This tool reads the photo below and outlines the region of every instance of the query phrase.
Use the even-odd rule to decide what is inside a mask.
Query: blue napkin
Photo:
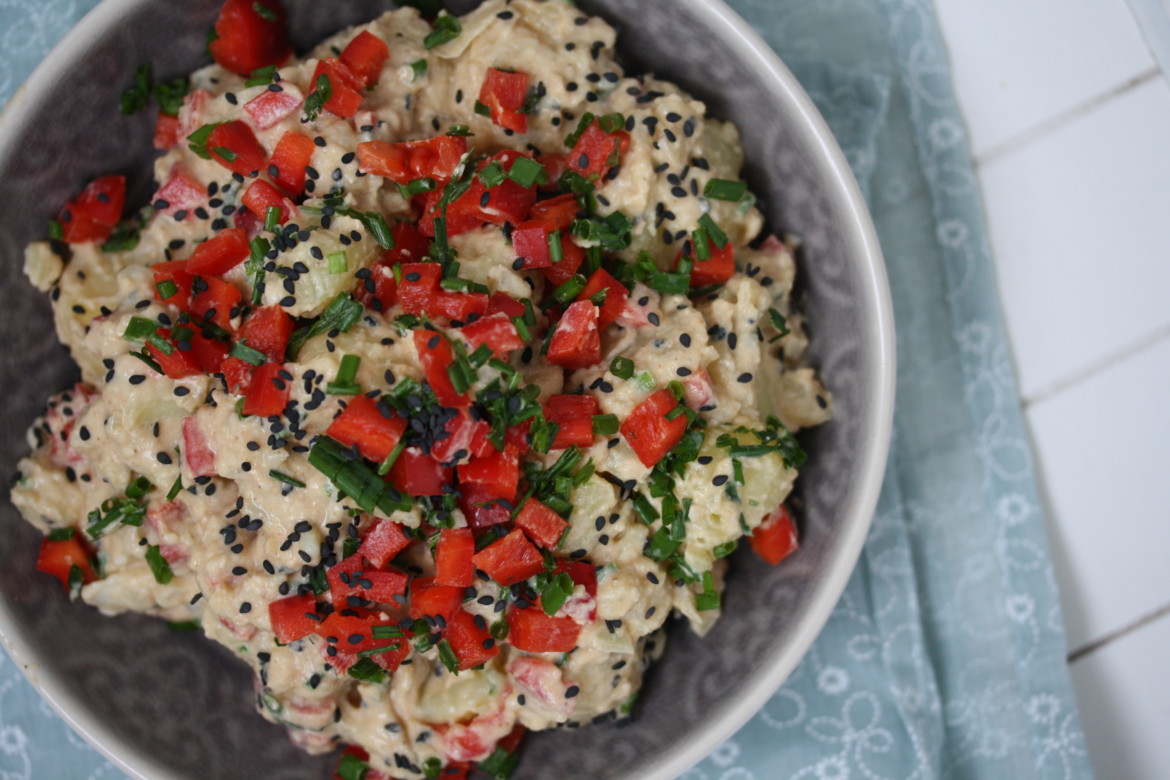
[[[854,576],[822,635],[790,679],[753,720],[687,774],[685,780],[773,778],[1088,778],[1091,774],[1064,658],[1064,635],[1034,476],[1003,332],[976,182],[967,150],[966,130],[956,104],[944,48],[930,0],[727,0],[786,60],[828,121],[851,164],[870,205],[886,257],[898,325],[898,408],[889,466],[874,526]],[[0,652],[0,777],[116,779],[120,773],[78,737],[40,699],[7,656]],[[0,61],[0,100],[6,100],[52,46],[97,0],[0,3],[5,58]]]

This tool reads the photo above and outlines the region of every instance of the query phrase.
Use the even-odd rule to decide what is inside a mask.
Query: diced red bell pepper
[[[316,616],[316,600],[314,595],[310,593],[302,595],[293,595],[271,602],[268,607],[271,626],[276,638],[284,645],[301,639],[314,633],[320,621],[312,616]]]
[[[511,520],[510,510],[496,499],[490,496],[481,486],[473,484],[459,485],[459,506],[470,526],[476,530],[481,530],[490,526],[505,523]]]
[[[222,329],[232,331],[231,320],[242,298],[240,291],[234,285],[212,276],[200,278],[199,282],[193,286],[193,290],[202,287],[202,291],[195,293],[191,299],[190,310],[202,320],[209,320]]]
[[[211,238],[197,245],[187,263],[187,272],[196,276],[219,276],[229,271],[248,257],[250,252],[246,232],[239,228],[227,228]]]
[[[441,615],[445,618],[449,618],[460,610],[465,589],[459,587],[439,585],[435,582],[433,577],[415,577],[410,585],[408,612],[412,619],[417,619],[426,615]]]
[[[588,300],[602,290],[606,291],[605,299],[599,308],[599,327],[603,328],[618,318],[625,309],[628,300],[629,290],[605,270],[598,268],[590,278],[586,287],[579,296],[577,300]]]
[[[183,441],[182,456],[193,475],[197,477],[216,475],[216,453],[211,447],[200,424],[192,415],[183,419],[182,426]]]
[[[535,203],[530,210],[530,219],[543,221],[553,229],[567,230],[582,210],[574,195],[570,194],[565,194]]]
[[[501,585],[506,586],[522,581],[544,570],[544,559],[540,552],[527,538],[523,530],[516,528],[506,536],[492,543],[474,555],[473,560],[475,567],[489,575],[493,580]]]
[[[357,446],[363,457],[379,463],[388,457],[400,440],[408,422],[396,414],[385,415],[374,400],[363,394],[352,397],[340,415],[333,420],[325,433],[348,447]]]
[[[597,583],[596,570],[593,564],[587,561],[562,559],[558,559],[554,572],[559,573],[568,573],[574,584],[583,586],[588,594],[594,598],[597,594]]]
[[[394,569],[389,570],[367,569],[362,555],[356,553],[330,567],[326,573],[335,608],[340,609],[346,606],[348,598],[355,597],[381,603],[397,603],[394,596],[403,596],[406,592],[408,578],[405,573]]]
[[[498,68],[489,68],[479,94],[479,102],[488,107],[493,123],[515,132],[524,133],[527,129],[527,116],[520,111],[526,100],[530,78],[527,73],[505,71]]]
[[[516,327],[506,315],[493,315],[484,317],[466,325],[458,331],[469,341],[471,351],[486,343],[495,356],[506,360],[509,353],[524,346]]]
[[[125,201],[125,178],[121,176],[105,176],[90,182],[78,197],[66,204],[58,216],[64,240],[69,243],[80,243],[106,240],[120,219]]]
[[[170,331],[165,329],[160,329],[158,335],[164,338],[171,348],[169,353],[148,342],[144,345],[146,352],[152,357],[162,370],[163,374],[172,379],[180,379],[200,375],[204,373],[198,362],[196,355],[191,351],[179,350],[173,340],[169,339]]]
[[[526,310],[522,303],[508,294],[503,292],[495,292],[490,296],[486,316],[490,316],[496,314],[503,314],[509,318],[524,315]]]
[[[341,613],[346,610],[343,604],[342,611],[333,612],[316,626],[314,633],[326,640],[327,648],[325,655],[331,665],[343,673],[358,660],[358,653],[369,650],[387,647],[404,642],[402,638],[390,639],[375,639],[372,634],[374,625],[386,625],[364,617]]]
[[[153,140],[153,148],[161,150],[167,150],[177,146],[182,137],[182,123],[178,117],[169,115],[160,111],[157,115]]]
[[[187,340],[191,347],[190,351],[202,372],[209,374],[219,372],[224,361],[229,356],[229,348],[224,342],[203,336],[200,332],[196,331],[189,336]],[[181,349],[183,345],[181,341],[176,343]]]
[[[276,208],[279,212],[278,223],[282,225],[288,222],[292,214],[293,206],[284,197],[276,187],[264,180],[255,180],[248,187],[242,199],[243,205],[252,212],[262,221],[266,220],[268,208]]]
[[[560,179],[568,168],[568,153],[552,153],[544,152],[535,159],[545,167],[547,183],[538,186],[541,191],[558,191]]]
[[[547,356],[548,362],[569,369],[586,368],[597,364],[601,358],[600,333],[598,323],[599,309],[588,301],[576,301],[568,307],[558,324],[549,345]]]
[[[471,528],[442,529],[435,550],[435,582],[440,585],[467,587],[471,585],[474,577],[474,567],[471,559],[475,552],[475,541]]]
[[[750,545],[757,555],[771,565],[777,564],[799,548],[799,541],[796,526],[786,506],[781,505],[756,528],[750,537]]]
[[[366,172],[384,177],[400,184],[406,184],[415,179],[432,178],[440,185],[449,182],[456,167],[468,149],[466,137],[441,135],[428,139],[406,142],[369,141],[358,144],[357,150],[360,169]]]
[[[430,244],[430,239],[423,235],[413,222],[401,221],[392,226],[391,231],[394,242],[394,247],[384,251],[381,261],[388,264],[419,262],[428,255]]]
[[[435,263],[402,263],[401,268],[401,282],[398,286],[399,301],[405,311],[417,315],[426,314],[430,309],[433,300],[440,290],[439,286],[442,275],[441,265]]]
[[[362,89],[370,87],[378,81],[383,67],[389,56],[389,50],[385,42],[368,31],[362,31],[344,48],[338,58],[354,76],[358,87]]]
[[[166,180],[153,197],[152,202],[162,202],[167,205],[161,208],[161,213],[173,216],[182,211],[187,212],[201,204],[206,203],[209,198],[205,187],[185,170],[181,165],[176,165],[172,169]]]
[[[408,638],[413,636],[412,632],[403,629],[404,637],[391,640],[383,647],[390,647],[392,650],[384,650],[370,656],[374,662],[387,671],[394,673],[402,663],[411,653],[413,649]],[[389,776],[372,769],[366,774],[365,780],[392,780]]]
[[[535,187],[527,188],[508,178],[489,190],[476,175],[468,190],[448,207],[446,230],[449,237],[478,227],[485,223],[501,225],[508,223],[515,225],[524,220],[536,198]],[[434,219],[440,215],[437,205],[442,194],[437,190],[428,194],[419,228],[424,235],[434,236]],[[499,164],[506,171],[510,171],[517,158],[528,155],[512,150],[503,150],[482,161],[478,166],[479,170],[494,162]]]
[[[240,119],[217,125],[208,138],[207,147],[212,158],[230,171],[246,176],[265,167],[267,159],[267,155],[249,126]]]
[[[410,149],[405,142],[395,143],[379,140],[358,143],[357,149],[359,168],[365,173],[384,177],[400,184],[405,184],[414,178],[410,166]]]
[[[486,627],[478,624],[476,617],[461,609],[446,619],[446,626],[443,633],[459,662],[459,670],[466,670],[482,665],[499,654],[500,649]],[[485,622],[481,616],[478,621]]]
[[[510,501],[515,500],[520,479],[519,459],[513,451],[507,450],[503,452],[492,452],[483,457],[474,457],[468,462],[457,466],[459,479],[462,484],[477,484],[492,498],[500,498]]]
[[[482,293],[449,291],[440,289],[432,299],[428,312],[429,316],[437,317],[442,316],[458,322],[466,322],[476,316],[481,316],[486,313],[488,304],[488,296]]]
[[[232,393],[246,395],[247,391],[250,386],[255,368],[254,366],[238,358],[232,357],[227,357],[220,363],[219,373],[223,374],[227,390]]]
[[[215,37],[207,46],[216,62],[232,72],[245,76],[262,67],[282,64],[293,54],[289,45],[287,15],[279,0],[226,0],[215,24]]]
[[[533,653],[554,652],[563,653],[572,651],[576,647],[581,627],[570,617],[548,617],[539,603],[525,609],[513,609],[508,612],[507,619],[509,626],[508,641],[514,648]]]
[[[518,258],[522,259],[522,269],[546,268],[552,265],[551,255],[549,249],[548,236],[551,231],[548,223],[542,219],[534,219],[522,223],[516,226],[512,232],[511,238],[514,250]]]
[[[434,331],[417,329],[412,334],[424,376],[440,404],[446,407],[461,408],[471,405],[467,395],[458,393],[455,389],[448,373],[448,368],[453,362],[453,353],[449,341],[442,335]],[[403,293],[403,285],[400,289],[400,297]]]
[[[398,302],[397,286],[393,272],[392,264],[384,262],[376,262],[369,269],[369,276],[359,282],[354,294],[357,299],[366,307],[380,313],[386,312]]]
[[[709,259],[700,261],[696,259],[691,270],[690,285],[696,287],[714,284],[723,284],[735,273],[734,251],[730,240],[720,249],[713,240],[708,239],[710,254]]]
[[[187,260],[159,262],[151,267],[154,277],[156,298],[162,302],[168,303],[183,309],[187,308],[191,297],[194,278],[187,270]],[[158,285],[168,281],[172,282],[177,291],[169,297],[163,298],[161,293],[158,289]]]
[[[281,363],[265,363],[255,369],[245,397],[243,414],[266,418],[280,415],[287,404],[291,389],[291,382],[278,375],[285,369]]]
[[[281,138],[274,150],[268,165],[276,167],[277,173],[273,180],[287,195],[296,196],[303,193],[306,176],[306,169],[310,164],[316,147],[313,141],[302,134],[288,130]]]
[[[408,447],[403,450],[395,461],[388,475],[389,480],[396,488],[413,497],[442,495],[444,486],[452,485],[453,469],[440,463],[417,447]]]
[[[563,235],[561,239],[562,251],[562,260],[548,267],[539,269],[540,273],[554,286],[559,286],[577,274],[585,258],[585,250],[578,246],[568,235]]]
[[[534,543],[549,550],[555,550],[568,526],[568,522],[546,505],[534,498],[529,498],[525,503],[518,514],[515,521],[517,527],[523,530]]]
[[[82,583],[87,584],[98,579],[92,564],[90,553],[77,531],[68,539],[61,541],[53,541],[46,537],[41,541],[35,569],[50,574],[59,580],[68,593],[69,587],[69,577],[73,566],[78,566],[82,573]]]
[[[364,532],[358,551],[371,566],[380,570],[413,541],[400,524],[386,519],[378,519],[371,527]]]
[[[580,136],[569,154],[568,163],[569,169],[588,179],[603,179],[612,167],[619,165],[629,143],[629,135],[623,130],[619,130],[612,134],[607,133],[601,129],[598,121],[594,119]]]
[[[643,465],[650,467],[655,465],[682,439],[687,427],[686,415],[680,415],[671,420],[666,416],[679,405],[672,392],[664,389],[656,392],[636,407],[621,424],[620,431]]]
[[[241,327],[240,337],[249,346],[264,353],[270,361],[278,363],[283,362],[287,345],[292,333],[294,324],[291,318],[282,307],[274,305],[253,309]]]
[[[592,416],[597,413],[598,407],[596,399],[588,395],[551,395],[545,407],[545,417],[558,425],[558,430],[551,449],[564,449],[571,446],[590,447],[594,443],[593,423]]]
[[[434,441],[431,446],[431,454],[437,460],[444,463],[465,460],[472,456],[484,456],[489,454],[493,449],[488,437],[490,433],[490,424],[485,420],[480,419],[474,420],[466,410],[461,409],[458,414],[445,423],[444,428],[447,434],[444,438]]]
[[[474,206],[465,200],[468,194],[466,193],[448,206],[446,221],[446,235],[452,237],[483,226],[484,220],[477,202]],[[435,219],[443,215],[439,204],[442,194],[437,190],[427,194],[424,203],[423,212],[418,224],[421,232],[430,238],[435,236]],[[470,191],[476,189],[476,181],[473,181]]]
[[[283,83],[279,92],[266,89],[243,106],[255,126],[262,130],[270,128],[299,111],[304,101],[302,93],[291,84]]]
[[[325,75],[330,83],[331,95],[324,105],[325,110],[341,118],[348,118],[356,114],[362,102],[362,98],[356,78],[342,62],[335,58],[326,58],[319,61],[312,77],[310,91],[316,91],[319,77]]]

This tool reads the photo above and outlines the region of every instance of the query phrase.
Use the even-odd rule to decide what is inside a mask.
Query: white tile
[[[1170,337],[1053,397],[1027,407],[1026,414],[1034,441],[1040,482],[1050,508],[1050,539],[1066,622],[1070,650],[1107,635],[1170,602],[1170,571],[1166,554],[1170,547],[1170,422],[1166,406],[1170,393]]]
[[[1170,666],[1166,662],[1170,641],[1170,616],[1163,617],[1107,645],[1072,664],[1070,670],[1080,707],[1091,762],[1098,778],[1124,778],[1128,780],[1163,780],[1170,769],[1170,694]]]
[[[1130,8],[1152,55],[1159,64],[1163,72],[1170,72],[1170,0],[1127,0]]]
[[[1170,286],[1170,231],[1167,227],[1167,206],[1170,202],[1170,154],[1166,142],[1170,129],[1170,84],[1158,77],[1114,98],[1072,122],[981,167],[980,174],[1001,295],[1024,399],[1170,323],[1166,292]]]
[[[937,0],[936,7],[950,54],[955,87],[971,131],[972,146],[976,156],[1031,128],[1121,84],[1152,66],[1153,61],[1124,0]]]

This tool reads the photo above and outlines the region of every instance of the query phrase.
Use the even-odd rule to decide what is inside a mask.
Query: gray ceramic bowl
[[[631,72],[651,71],[675,81],[707,102],[713,114],[739,123],[750,164],[751,188],[762,197],[771,225],[802,236],[802,301],[814,336],[812,355],[836,398],[836,419],[803,439],[812,459],[800,479],[803,545],[783,566],[771,568],[740,552],[729,586],[728,607],[716,632],[704,642],[675,625],[666,656],[649,675],[635,723],[537,735],[529,741],[517,777],[674,777],[696,762],[750,717],[790,673],[827,619],[855,563],[872,517],[884,468],[893,402],[892,320],[882,260],[869,218],[844,158],[812,104],[770,49],[718,0],[581,0],[580,6],[617,24],[621,51]],[[132,776],[148,777],[325,779],[335,759],[311,759],[290,745],[283,732],[254,715],[248,670],[202,637],[170,633],[161,622],[141,617],[102,618],[95,610],[63,600],[57,583],[32,571],[39,537],[6,501],[0,509],[0,627],[8,649],[49,702],[81,733]],[[21,277],[22,247],[42,234],[58,207],[94,176],[116,172],[129,176],[131,202],[149,197],[151,118],[124,119],[117,112],[117,96],[140,63],[151,61],[158,76],[183,75],[204,62],[205,35],[222,0],[106,0],[75,28],[14,98],[0,124],[0,179],[11,196],[0,213],[0,343],[5,343],[0,410],[0,474],[10,474],[26,449],[22,436],[48,395],[71,382],[76,372],[53,336],[49,306]],[[386,2],[287,0],[299,48],[390,6]]]

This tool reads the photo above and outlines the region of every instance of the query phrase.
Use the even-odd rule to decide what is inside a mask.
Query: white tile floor
[[[1005,315],[1050,521],[1050,534],[1068,629],[1071,672],[1081,706],[1092,761],[1099,778],[1164,778],[1170,769],[1170,586],[1168,505],[1170,501],[1170,418],[1165,409],[1170,391],[1170,228],[1170,0],[936,0],[982,186]]]

